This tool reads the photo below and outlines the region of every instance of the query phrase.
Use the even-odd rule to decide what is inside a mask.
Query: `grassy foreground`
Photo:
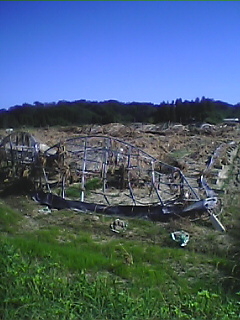
[[[82,220],[79,224],[73,223],[80,215],[67,212],[52,212],[51,217],[39,216],[34,221],[38,223],[38,227],[26,228],[29,221],[20,211],[12,209],[3,202],[0,203],[0,320],[24,319],[43,320],[84,319],[89,320],[152,319],[218,319],[240,319],[240,280],[239,247],[240,239],[238,230],[240,223],[238,215],[239,201],[237,196],[231,199],[224,223],[230,229],[226,235],[220,235],[208,225],[189,224],[187,227],[191,234],[190,242],[184,249],[170,239],[169,232],[170,228],[182,226],[164,226],[146,221],[130,220],[130,230],[124,234],[113,234],[104,227],[109,222],[106,217],[99,221]],[[61,223],[56,222],[60,215]]]

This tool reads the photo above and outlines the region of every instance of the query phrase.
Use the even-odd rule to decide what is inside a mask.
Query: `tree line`
[[[169,122],[187,124],[195,122],[206,122],[214,124],[221,122],[225,118],[240,118],[240,103],[233,105],[224,102],[202,97],[201,99],[197,98],[193,101],[189,101],[180,99],[170,102],[163,102],[159,104],[133,102],[129,103],[124,103],[114,100],[109,100],[101,102],[80,100],[70,102],[63,100],[57,102],[47,103],[42,103],[37,101],[32,104],[25,103],[21,105],[17,105],[12,107],[7,110],[4,109],[0,110],[0,128],[29,126],[36,127],[77,125],[90,124],[125,123],[141,122],[146,123],[156,123]]]

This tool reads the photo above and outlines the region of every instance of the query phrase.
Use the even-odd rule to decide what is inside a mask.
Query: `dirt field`
[[[216,126],[203,125],[199,127],[194,126],[170,125],[133,124],[127,125],[115,123],[104,125],[87,125],[76,127],[56,127],[32,129],[25,130],[32,134],[38,141],[47,145],[50,147],[59,142],[71,138],[79,136],[98,135],[109,136],[117,138],[140,148],[152,156],[162,161],[180,168],[186,176],[190,177],[198,174],[206,169],[206,164],[210,157],[214,157],[214,162],[211,168],[211,177],[209,183],[217,188],[221,188],[223,180],[227,177],[229,168],[234,157],[236,156],[240,141],[240,124],[229,126],[223,124]],[[0,130],[0,138],[6,136],[5,130]]]

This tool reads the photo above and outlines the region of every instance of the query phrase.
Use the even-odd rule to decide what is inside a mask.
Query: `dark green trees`
[[[104,124],[117,122],[124,123],[136,122],[153,123],[169,122],[186,124],[194,122],[205,122],[216,123],[227,117],[240,118],[240,104],[233,106],[220,101],[216,101],[202,97],[201,100],[197,97],[195,101],[189,101],[180,99],[170,102],[163,102],[159,105],[148,103],[140,103],[136,102],[128,103],[122,103],[115,100],[109,100],[101,102],[94,102],[83,100],[79,100],[71,102],[62,100],[57,103],[41,103],[37,101],[32,105],[25,103],[23,105],[11,107],[10,110],[0,109],[0,128],[28,126],[39,127],[59,125],[66,126],[66,125],[99,124]]]

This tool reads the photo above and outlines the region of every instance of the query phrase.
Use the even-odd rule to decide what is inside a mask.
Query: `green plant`
[[[162,319],[211,319],[215,320],[226,319],[239,319],[239,303],[233,298],[223,296],[221,291],[215,292],[209,289],[201,289],[196,292],[188,292],[176,283],[168,284],[145,286],[141,281],[137,283],[126,281],[120,277],[116,277],[108,272],[89,273],[82,269],[78,272],[70,273],[50,255],[43,256],[39,259],[23,254],[21,250],[17,249],[6,240],[2,240],[0,248],[0,269],[1,273],[0,286],[0,313],[3,320],[36,319],[100,319],[125,320]]]
[[[8,206],[4,204],[0,204],[0,232],[14,233],[18,228],[18,226],[20,222],[22,219],[21,215],[19,214]]]
[[[79,199],[80,197],[80,188],[79,184],[75,185],[74,185],[67,188],[66,192],[66,196],[69,198],[75,198]]]
[[[86,181],[85,186],[86,191],[96,190],[97,189],[101,187],[102,186],[102,182],[101,179],[100,179],[96,177],[97,178],[88,179],[90,180]]]

